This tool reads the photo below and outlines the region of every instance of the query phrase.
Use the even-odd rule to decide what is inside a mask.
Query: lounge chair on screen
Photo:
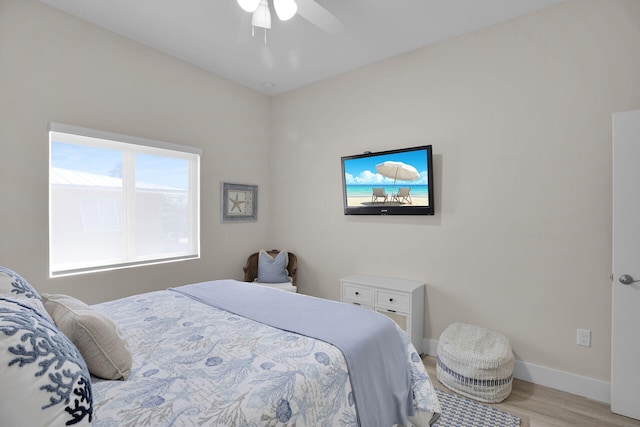
[[[411,188],[409,187],[401,187],[403,188],[399,188],[397,193],[393,196],[393,199],[400,203],[407,203],[412,204],[410,193]]]
[[[377,202],[380,197],[385,203],[387,201],[388,197],[388,196],[385,191],[384,188],[376,188],[374,187],[371,201],[373,202]]]

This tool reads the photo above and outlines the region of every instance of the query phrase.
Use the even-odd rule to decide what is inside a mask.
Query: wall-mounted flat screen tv
[[[344,215],[434,215],[434,208],[432,156],[432,145],[415,147],[348,156],[341,157],[342,171]]]

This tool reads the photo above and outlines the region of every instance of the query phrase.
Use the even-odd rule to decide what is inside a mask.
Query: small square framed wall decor
[[[222,196],[221,207],[222,212],[221,217],[221,222],[238,222],[257,221],[257,210],[258,186],[254,185],[237,184],[227,183],[223,182],[221,192]]]

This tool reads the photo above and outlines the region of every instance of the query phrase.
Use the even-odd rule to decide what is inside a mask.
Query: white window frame
[[[195,259],[200,259],[200,162],[201,148],[193,147],[110,132],[51,122],[49,126],[49,269],[50,277],[56,277],[138,266]],[[92,147],[115,149],[124,152],[123,165],[124,210],[126,232],[130,237],[135,231],[135,178],[135,155],[139,153],[158,155],[164,154],[169,157],[182,158],[189,161],[189,173],[188,196],[190,211],[191,238],[188,253],[171,256],[136,257],[131,249],[131,237],[127,239],[127,248],[124,259],[114,262],[94,262],[67,268],[57,268],[53,264],[52,217],[51,146],[54,141]]]

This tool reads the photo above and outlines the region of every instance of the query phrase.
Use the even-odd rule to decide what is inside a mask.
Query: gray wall
[[[34,0],[1,0],[0,5],[0,157],[2,163],[0,186],[0,264],[18,271],[42,292],[65,292],[92,303],[170,286],[219,278],[242,278],[242,268],[248,254],[267,244],[269,195],[268,186],[259,185],[259,220],[253,223],[231,224],[220,222],[220,182],[259,184],[268,182],[270,170],[264,159],[269,155],[268,135],[270,98],[48,7]],[[48,279],[48,125],[51,121],[203,148],[201,171],[201,260],[190,261],[53,279]]]
[[[301,291],[327,298],[339,299],[339,277],[355,272],[425,281],[427,285],[425,337],[434,341],[451,321],[463,321],[482,325],[507,334],[519,360],[605,381],[610,377],[611,257],[611,113],[640,108],[640,2],[632,0],[579,0],[567,2],[505,23],[365,67],[276,98],[273,107],[275,129],[272,158],[272,240],[300,254],[299,278]],[[342,214],[340,156],[411,146],[433,144],[437,211],[435,217],[349,217]],[[576,328],[592,329],[592,348],[576,347]]]

